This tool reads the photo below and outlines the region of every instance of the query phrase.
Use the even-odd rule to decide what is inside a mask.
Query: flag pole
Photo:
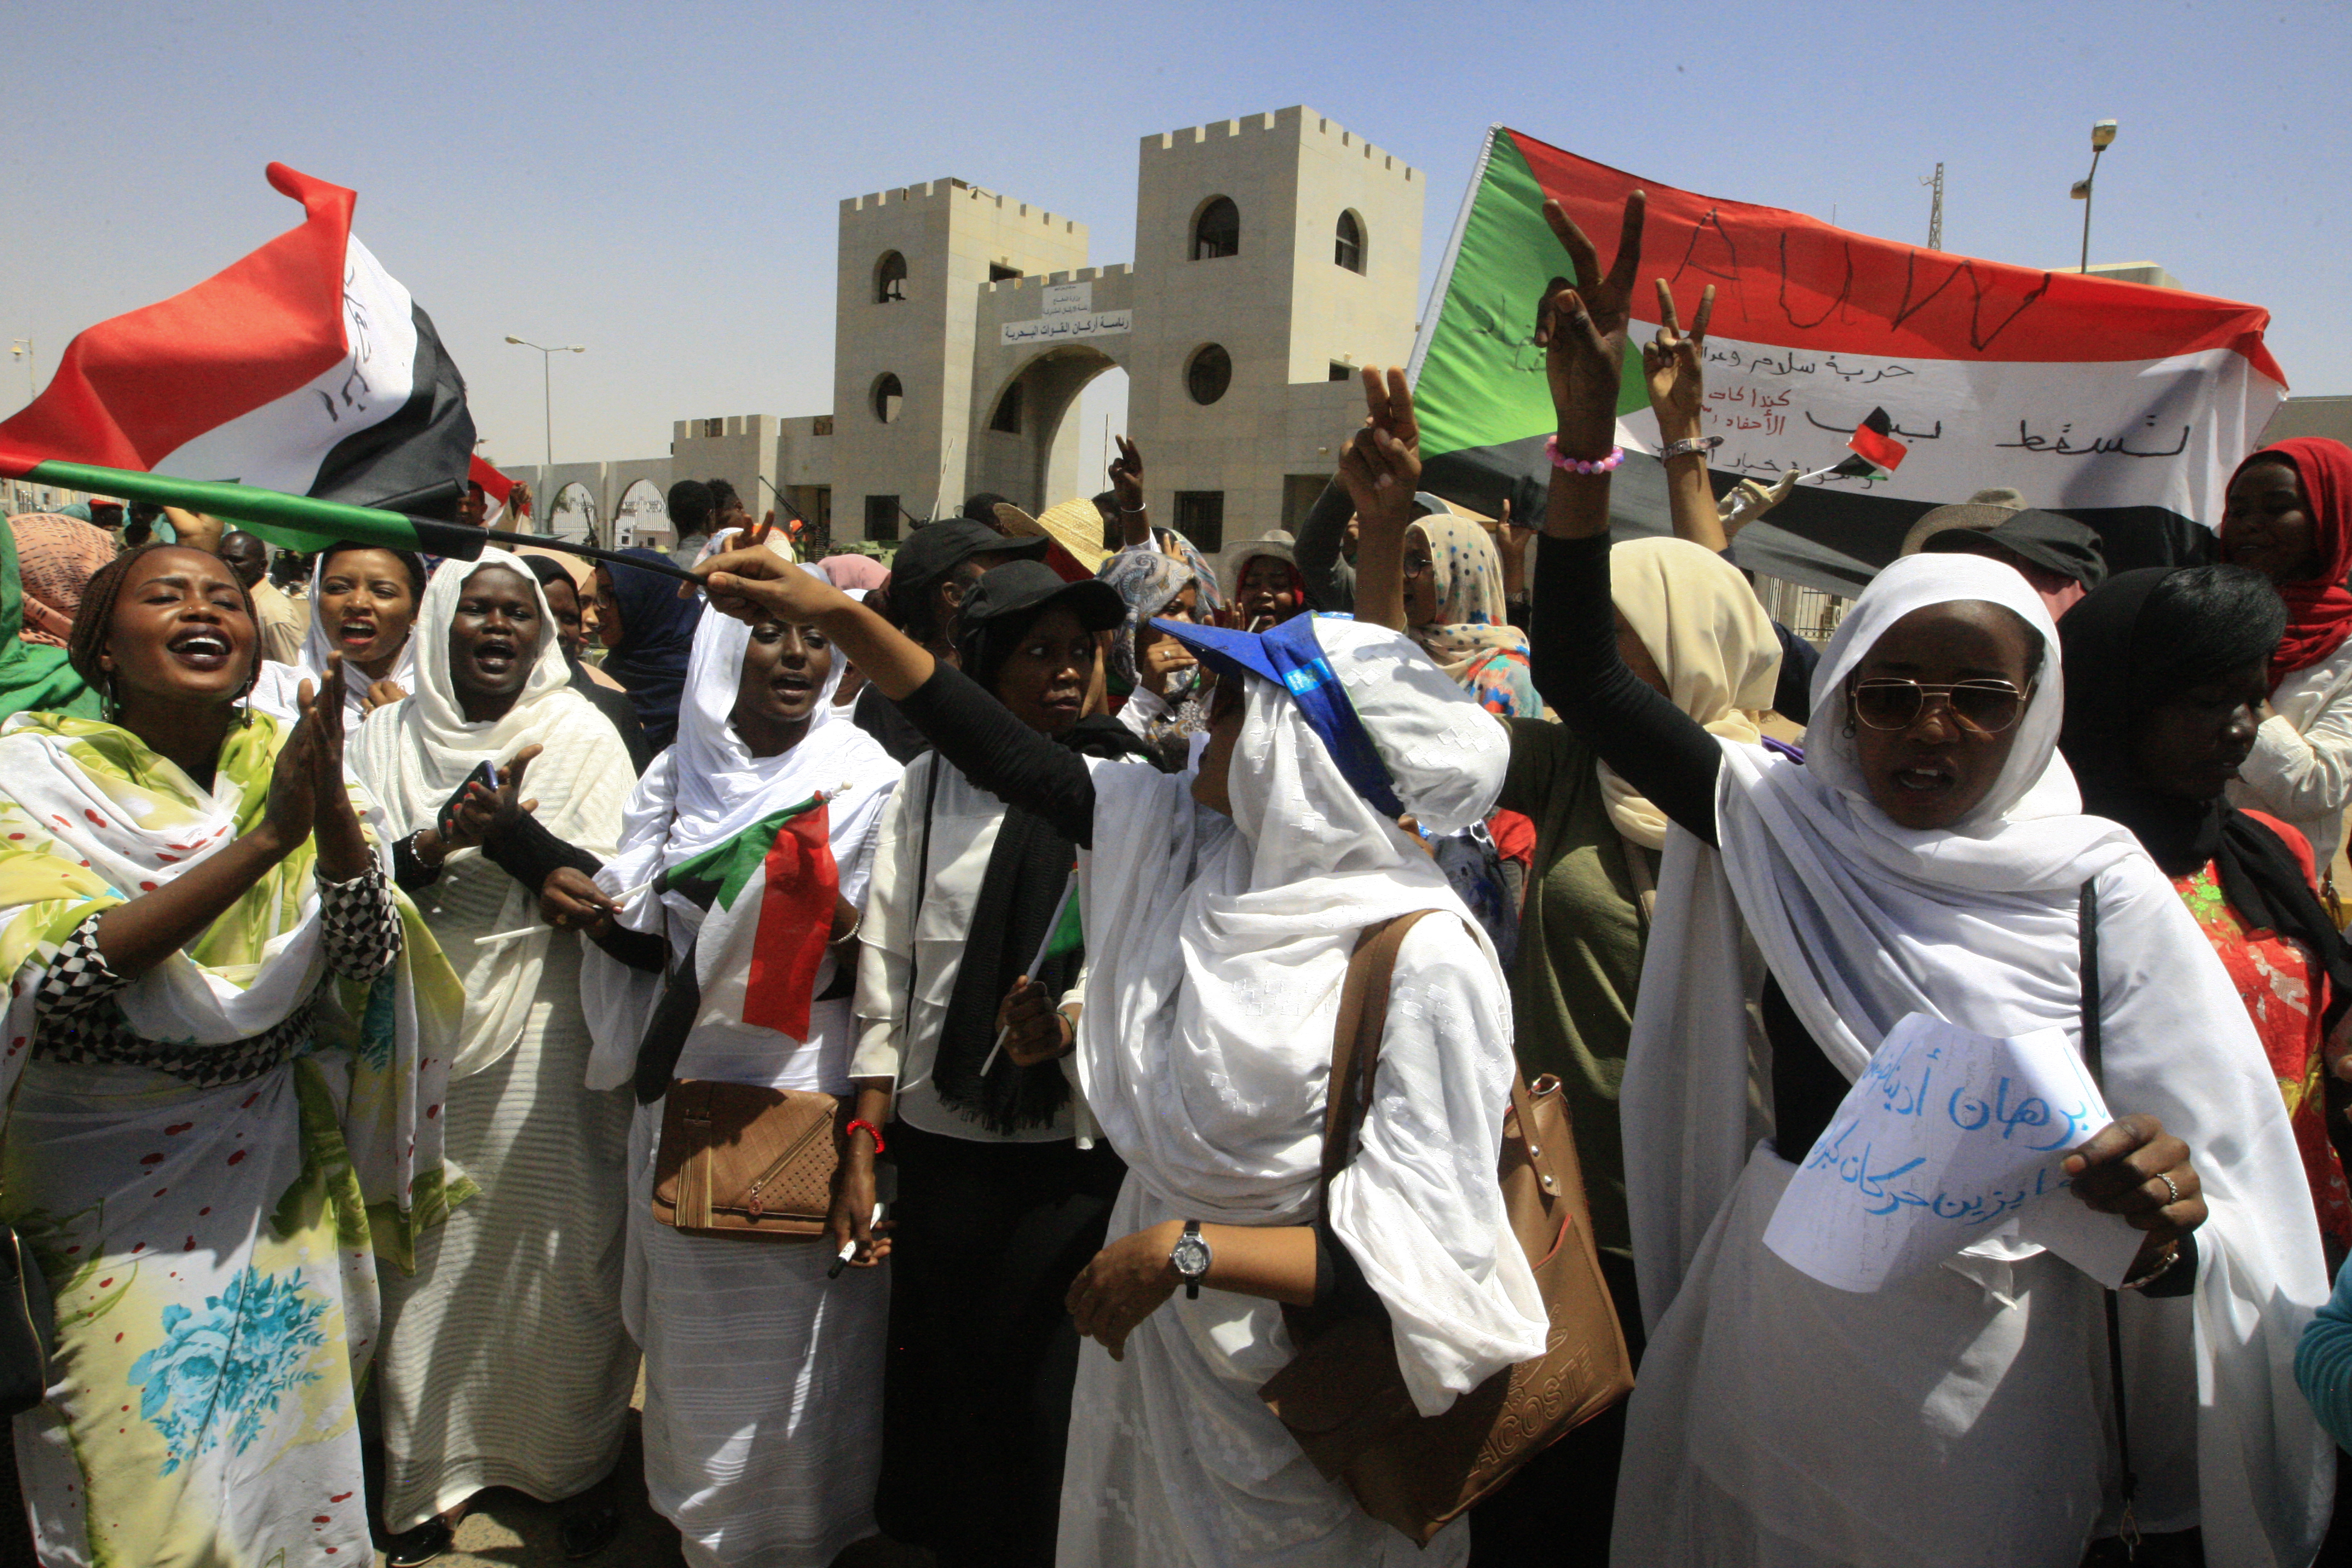
[[[530,544],[671,577],[699,586],[701,579],[668,562],[629,556],[623,552],[545,536],[489,530],[379,508],[359,506],[232,482],[203,480],[62,461],[43,461],[20,476],[36,483],[181,508],[241,523],[284,547],[308,551],[319,548],[320,537],[398,550],[414,549],[453,559],[476,560],[489,543],[509,548]]]

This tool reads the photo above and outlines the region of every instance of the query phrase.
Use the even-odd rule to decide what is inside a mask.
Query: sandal
[[[590,1502],[568,1511],[559,1523],[559,1544],[566,1561],[580,1561],[593,1557],[610,1546],[621,1531],[624,1521],[620,1503],[608,1499]]]

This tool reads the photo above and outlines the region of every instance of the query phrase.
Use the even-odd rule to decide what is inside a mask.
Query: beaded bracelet
[[[1545,449],[1552,465],[1561,470],[1585,476],[1596,476],[1608,473],[1622,464],[1625,455],[1622,447],[1612,447],[1608,457],[1596,460],[1583,460],[1564,457],[1559,450],[1555,434],[1547,437]]]
[[[869,1121],[863,1119],[852,1119],[844,1129],[845,1141],[861,1128],[872,1136],[875,1145],[875,1154],[879,1158],[886,1151],[887,1146],[880,1130]]]

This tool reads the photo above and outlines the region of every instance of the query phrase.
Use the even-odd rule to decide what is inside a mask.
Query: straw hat
[[[1112,553],[1101,547],[1103,516],[1089,499],[1076,499],[1055,505],[1039,517],[1033,517],[1010,502],[999,503],[993,509],[999,526],[1010,536],[1020,538],[1043,537],[1054,542],[1089,575],[1098,571]]]

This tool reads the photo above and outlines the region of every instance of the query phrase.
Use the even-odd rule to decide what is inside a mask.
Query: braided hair
[[[92,574],[85,586],[68,637],[68,664],[111,710],[114,703],[111,680],[100,663],[110,637],[112,616],[122,587],[134,563],[158,550],[193,550],[193,546],[154,541],[120,553]],[[247,679],[238,694],[240,700],[249,696],[257,682],[263,658],[261,644],[257,634]],[[251,594],[233,571],[227,574],[237,591],[245,614],[257,627],[258,621]]]

